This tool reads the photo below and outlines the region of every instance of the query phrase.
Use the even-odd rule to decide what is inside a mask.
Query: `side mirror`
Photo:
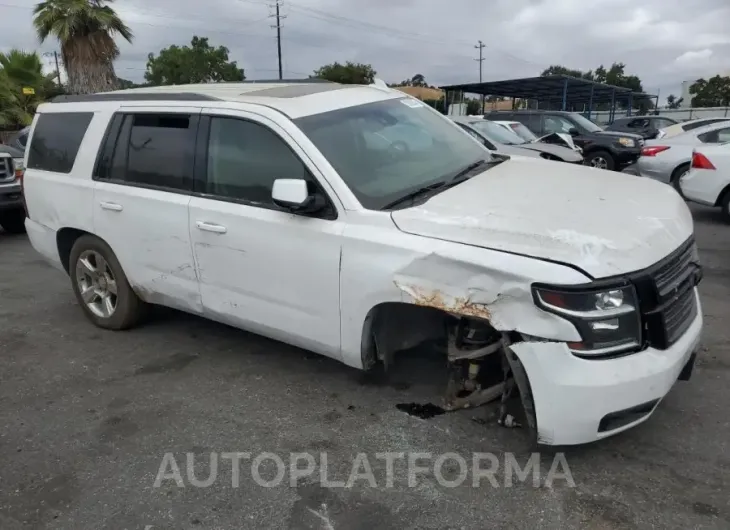
[[[312,213],[322,209],[325,205],[324,198],[318,194],[310,194],[309,191],[307,181],[300,179],[275,179],[272,190],[272,199],[274,203],[293,212],[304,213]]]
[[[571,136],[577,136],[579,135],[579,131],[575,128],[570,128],[568,132]]]

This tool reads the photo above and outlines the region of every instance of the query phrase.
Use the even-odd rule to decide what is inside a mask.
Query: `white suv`
[[[381,86],[350,86],[312,82],[275,84],[212,84],[138,89],[88,96],[73,96],[40,106],[33,123],[25,164],[26,229],[34,248],[71,277],[72,288],[87,317],[99,327],[122,330],[138,322],[147,304],[161,304],[214,319],[320,353],[362,370],[389,364],[394,353],[429,340],[444,342],[456,385],[449,385],[446,408],[473,405],[518,388],[530,432],[543,444],[578,444],[609,436],[646,420],[677,379],[689,378],[703,321],[696,286],[700,276],[690,212],[675,190],[648,179],[619,174],[606,179],[603,171],[581,166],[493,156],[448,119],[417,100]],[[480,388],[479,369],[498,369],[497,387]],[[501,362],[510,368],[502,380]]]

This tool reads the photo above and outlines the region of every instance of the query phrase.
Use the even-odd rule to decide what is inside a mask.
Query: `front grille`
[[[666,349],[676,342],[687,330],[697,315],[698,309],[694,288],[699,282],[702,276],[698,253],[694,240],[690,239],[671,255],[638,275],[634,280],[639,298],[646,341],[652,347],[659,349]]]
[[[4,183],[9,182],[15,180],[14,168],[13,166],[12,159],[7,157],[2,157],[0,160],[0,183]]]

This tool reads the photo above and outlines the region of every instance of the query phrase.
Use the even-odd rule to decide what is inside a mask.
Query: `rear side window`
[[[197,131],[198,117],[185,114],[168,114],[140,113],[136,114],[116,115],[111,121],[106,140],[99,157],[96,173],[97,178],[149,187],[186,191],[192,191],[192,184],[195,144],[195,136]]]
[[[683,131],[688,131],[697,128],[726,120],[727,119],[719,118],[714,119],[710,119],[702,120],[695,122],[682,125]]]
[[[72,169],[81,143],[94,114],[90,113],[44,113],[39,116],[29,149],[28,162],[28,168],[61,173],[70,173]]]
[[[701,142],[706,143],[724,143],[730,140],[730,127],[727,128],[714,130],[699,135],[698,138]]]

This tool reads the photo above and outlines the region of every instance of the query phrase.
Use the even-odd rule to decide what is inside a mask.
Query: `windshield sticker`
[[[405,98],[400,100],[403,104],[412,108],[417,108],[422,107],[425,105],[423,103],[417,100],[409,98]]]

